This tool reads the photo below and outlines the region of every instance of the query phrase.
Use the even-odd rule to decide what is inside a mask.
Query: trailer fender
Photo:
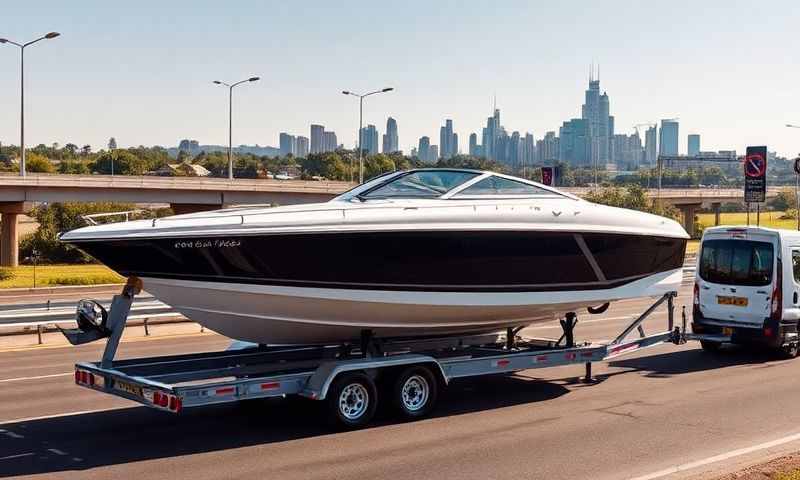
[[[333,361],[324,363],[317,368],[300,395],[316,400],[325,400],[330,386],[336,376],[342,373],[357,370],[373,370],[390,367],[405,366],[414,364],[427,365],[439,373],[443,382],[447,385],[448,379],[439,363],[430,355],[407,354],[388,357],[355,359],[343,361]]]

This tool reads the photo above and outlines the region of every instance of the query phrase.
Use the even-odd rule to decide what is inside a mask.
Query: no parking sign
[[[747,147],[744,165],[744,172],[745,176],[744,189],[745,202],[750,203],[760,203],[765,201],[766,191],[767,151],[767,146],[758,146],[756,147]]]

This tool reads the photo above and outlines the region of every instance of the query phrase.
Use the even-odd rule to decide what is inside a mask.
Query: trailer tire
[[[703,350],[707,352],[714,353],[718,352],[721,348],[722,343],[718,342],[703,340],[701,340],[700,343]]]
[[[793,359],[797,358],[800,353],[800,345],[796,342],[791,342],[790,344],[783,346],[779,349],[782,357],[786,359]]]
[[[436,377],[428,367],[422,366],[412,366],[402,371],[396,378],[392,392],[392,401],[396,411],[406,419],[420,419],[430,413],[435,406],[438,395],[438,382]]]
[[[345,430],[357,429],[366,426],[372,419],[375,413],[378,401],[376,385],[370,377],[361,372],[349,372],[341,374],[334,379],[327,393],[327,401],[329,412],[329,418],[334,428]]]

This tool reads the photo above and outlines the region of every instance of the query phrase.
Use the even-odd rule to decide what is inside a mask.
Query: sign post
[[[746,152],[744,163],[744,197],[745,201],[748,205],[748,213],[750,203],[757,203],[757,224],[760,223],[760,203],[764,202],[766,197],[767,146],[758,146],[754,147],[748,146]]]
[[[795,195],[796,204],[795,209],[796,209],[797,225],[797,230],[800,231],[800,155],[794,161],[794,170],[796,174]]]
[[[554,167],[541,167],[542,183],[548,186],[555,186],[555,174]]]

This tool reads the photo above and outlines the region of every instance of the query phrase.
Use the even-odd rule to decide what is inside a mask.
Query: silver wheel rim
[[[403,385],[401,393],[403,405],[409,411],[417,411],[421,409],[427,404],[430,388],[427,380],[423,377],[419,375],[410,376]]]
[[[339,397],[339,410],[344,417],[349,420],[355,420],[362,416],[367,410],[369,403],[369,396],[366,388],[359,383],[354,383],[346,386],[342,391]]]

